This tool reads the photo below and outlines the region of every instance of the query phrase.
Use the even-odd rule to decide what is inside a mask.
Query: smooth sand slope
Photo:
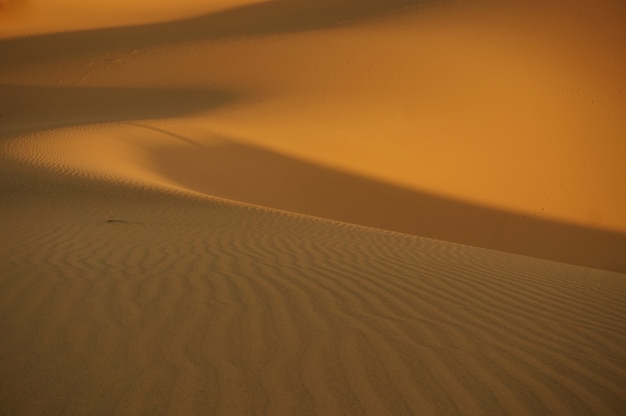
[[[482,415],[622,415],[626,405],[626,197],[623,186],[626,127],[623,64],[625,10],[620,1],[501,2],[481,1],[438,2],[357,0],[200,1],[112,2],[89,6],[75,0],[0,1],[0,398],[0,415],[255,415]]]
[[[141,6],[111,4],[107,13],[88,13],[80,2],[67,1],[54,15],[54,1],[32,1],[7,29],[1,45],[0,113],[5,137],[97,122],[117,124],[117,135],[131,136],[150,152],[153,167],[181,186],[212,195],[297,212],[570,263],[626,272],[626,192],[622,182],[626,174],[625,63],[626,13],[623,1],[571,1],[527,2],[523,5],[484,1],[433,2],[398,0],[220,2],[207,6],[193,0],[182,6],[162,2],[141,16],[131,12]],[[183,20],[163,20],[169,7],[172,18],[186,16]],[[118,22],[112,21],[116,9],[125,10]],[[86,144],[97,140],[81,135]],[[20,28],[32,36],[18,36]],[[153,145],[168,138],[166,146]],[[120,122],[136,121],[122,128]]]

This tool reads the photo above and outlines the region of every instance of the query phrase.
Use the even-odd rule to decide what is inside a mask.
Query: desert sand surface
[[[626,404],[626,167],[626,4],[617,0],[492,1],[342,0],[185,0],[82,2],[75,0],[0,0],[0,415],[623,415]]]

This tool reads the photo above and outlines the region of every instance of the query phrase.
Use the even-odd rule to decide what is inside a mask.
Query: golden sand
[[[626,77],[626,7],[618,0],[491,1],[341,0],[114,1],[94,3],[65,0],[0,1],[0,357],[0,414],[17,415],[209,415],[335,415],[622,414],[626,401],[626,173]]]

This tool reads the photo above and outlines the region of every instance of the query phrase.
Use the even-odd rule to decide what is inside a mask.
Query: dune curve
[[[115,18],[116,4],[102,5],[103,21],[74,0],[61,1],[73,18],[41,21],[49,2],[32,0],[16,17],[9,35],[0,41],[0,112],[0,414],[25,415],[254,415],[448,415],[489,414],[620,415],[626,407],[626,302],[624,195],[621,187],[624,121],[617,115],[626,107],[619,73],[623,7],[619,2],[491,2],[351,1],[181,2],[161,1],[152,13]],[[589,38],[564,48],[563,39]],[[140,1],[123,7],[141,11]]]

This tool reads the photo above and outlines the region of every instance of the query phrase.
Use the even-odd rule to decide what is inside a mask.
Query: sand
[[[0,415],[308,415],[480,415],[621,415],[626,407],[626,210],[625,118],[626,8],[620,1],[509,1],[313,0],[108,2],[91,5],[73,0],[0,1],[0,352]]]

